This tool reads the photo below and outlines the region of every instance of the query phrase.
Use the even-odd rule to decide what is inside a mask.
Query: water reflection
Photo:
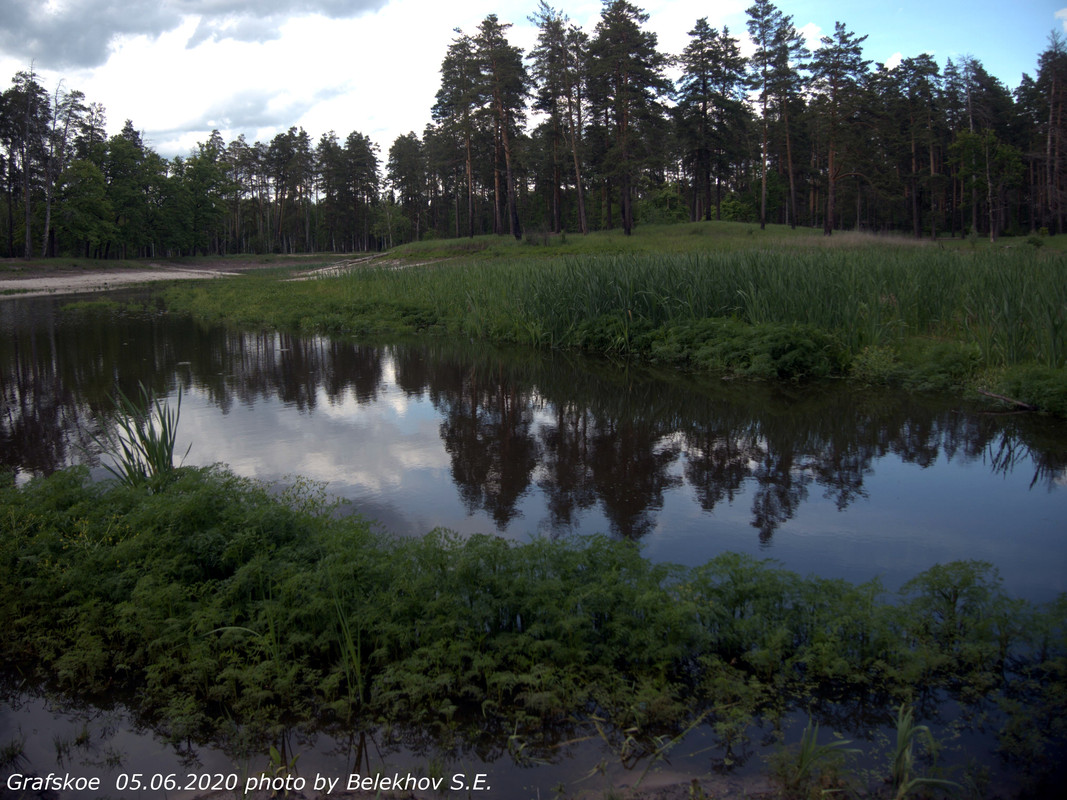
[[[859,393],[832,386],[802,388],[703,381],[564,355],[501,351],[466,343],[437,341],[383,346],[267,332],[241,332],[158,313],[65,312],[51,299],[0,303],[0,463],[22,474],[44,474],[85,457],[115,386],[133,394],[140,380],[160,395],[184,390],[183,426],[192,437],[194,459],[225,460],[239,470],[272,478],[291,471],[325,477],[372,515],[422,531],[439,522],[464,527],[448,509],[451,503],[505,535],[566,535],[575,530],[609,530],[616,536],[650,540],[667,527],[674,537],[685,525],[706,538],[713,524],[732,524],[742,512],[765,550],[784,527],[806,515],[825,520],[824,505],[842,513],[857,504],[875,506],[870,485],[876,470],[890,482],[894,465],[914,465],[940,477],[948,488],[966,478],[970,485],[944,497],[972,525],[967,506],[998,478],[1022,485],[1010,518],[1025,526],[1030,513],[1048,529],[1049,506],[1032,502],[1037,494],[1054,493],[1054,510],[1066,511],[1061,483],[1067,466],[1067,432],[1063,423],[1026,415],[1001,416],[964,411],[959,404],[884,392]],[[1054,567],[1064,565],[1063,549],[1048,554]],[[451,501],[442,490],[443,469],[452,488]],[[394,496],[373,486],[408,487]]]

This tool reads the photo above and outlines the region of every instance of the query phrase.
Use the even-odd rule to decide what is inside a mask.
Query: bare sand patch
[[[57,295],[96,292],[146,283],[173,280],[216,278],[238,274],[212,269],[195,269],[150,265],[142,269],[111,270],[86,272],[59,272],[52,274],[0,279],[0,300],[6,299],[57,294]]]
[[[319,255],[268,257],[232,257],[186,263],[145,262],[133,265],[107,266],[89,268],[49,259],[22,261],[0,262],[0,300],[21,297],[89,293],[164,281],[220,278],[260,269],[288,267],[298,270],[309,260],[324,261],[331,257]],[[337,268],[331,265],[321,269],[327,271]],[[350,263],[339,259],[339,264]]]

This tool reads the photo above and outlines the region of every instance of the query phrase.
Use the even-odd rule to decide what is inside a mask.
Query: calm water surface
[[[514,352],[447,342],[378,345],[269,333],[238,332],[165,315],[118,316],[60,311],[61,300],[47,299],[0,302],[1,460],[22,479],[94,457],[91,434],[106,422],[114,387],[133,393],[139,380],[172,399],[183,390],[178,448],[191,464],[225,463],[240,474],[277,482],[299,474],[323,482],[356,510],[401,535],[420,535],[438,526],[521,539],[602,532],[641,541],[649,558],[696,565],[727,549],[773,558],[792,570],[860,581],[880,576],[891,589],[938,561],[979,558],[997,565],[1010,591],[1042,602],[1067,589],[1067,424],[1030,415],[988,413],[952,398],[919,398],[883,391],[862,393],[836,386],[795,388],[701,380],[566,355]]]
[[[693,565],[729,549],[770,558],[797,572],[862,581],[877,577],[891,590],[937,562],[978,558],[996,564],[1010,593],[1042,602],[1067,589],[1067,423],[1026,414],[993,414],[953,398],[922,398],[886,391],[858,392],[841,386],[793,387],[705,380],[567,355],[500,350],[471,343],[435,341],[384,345],[225,329],[167,315],[61,311],[61,298],[0,301],[0,465],[25,480],[75,462],[97,462],[92,435],[106,425],[115,386],[132,394],[140,381],[170,399],[182,392],[179,452],[191,445],[186,464],[224,463],[242,475],[283,483],[299,474],[320,481],[357,511],[400,535],[420,535],[438,526],[523,540],[536,536],[559,538],[602,532],[639,541],[650,559]],[[23,697],[21,710],[0,711],[0,735],[33,723],[18,714],[48,714],[43,702]]]

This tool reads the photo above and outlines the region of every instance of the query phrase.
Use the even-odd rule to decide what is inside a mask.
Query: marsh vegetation
[[[470,253],[462,240],[445,248],[413,247],[399,252],[422,260],[429,254],[452,257],[399,269],[395,260],[378,269],[368,265],[339,276],[297,283],[251,276],[218,285],[174,288],[167,297],[169,307],[242,324],[346,335],[444,333],[550,348],[576,348],[728,376],[794,379],[848,376],[863,384],[898,385],[913,389],[984,389],[1061,415],[1067,413],[1067,267],[1061,254],[1027,246],[954,248],[868,236],[829,240],[786,229],[763,234],[739,224],[697,223],[640,229],[631,237],[591,235],[572,248],[570,243],[529,247],[488,238],[482,252]]]
[[[508,741],[527,758],[554,759],[562,741],[600,735],[630,756],[646,758],[693,726],[709,726],[721,744],[724,766],[745,751],[757,720],[774,731],[798,711],[855,737],[865,737],[903,714],[902,703],[935,720],[946,702],[956,707],[954,730],[998,729],[1001,754],[1037,776],[1063,746],[1067,701],[1062,677],[1067,650],[1065,598],[1038,606],[1004,595],[994,567],[978,560],[940,565],[917,575],[893,596],[876,581],[860,584],[798,575],[752,557],[726,553],[695,569],[652,563],[632,543],[600,537],[514,544],[493,536],[457,537],[442,530],[414,540],[381,535],[357,516],[338,517],[317,487],[298,483],[282,497],[224,470],[182,468],[160,490],[89,481],[81,468],[0,492],[6,534],[0,547],[5,579],[0,604],[4,659],[30,678],[85,698],[117,692],[134,700],[138,714],[177,741],[274,741],[288,728],[337,728],[383,721],[475,742]],[[920,775],[910,752],[902,747],[895,786],[900,793]]]

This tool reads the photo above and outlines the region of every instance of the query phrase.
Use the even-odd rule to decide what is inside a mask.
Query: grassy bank
[[[845,376],[870,385],[897,385],[912,389],[979,389],[998,393],[1061,415],[1067,414],[1067,260],[1056,247],[1035,247],[1022,240],[1011,246],[951,245],[854,235],[825,238],[806,231],[756,229],[722,222],[644,228],[631,238],[608,234],[520,243],[499,238],[422,243],[399,250],[389,261],[338,276],[298,282],[250,277],[209,286],[177,287],[167,295],[170,308],[243,324],[354,335],[441,332],[544,347],[584,349],[732,376],[792,379]]]
[[[220,470],[181,469],[154,487],[91,483],[79,467],[21,487],[0,486],[0,626],[0,656],[25,677],[80,696],[127,696],[143,720],[176,739],[233,741],[233,737],[272,737],[285,727],[325,728],[375,720],[514,745],[516,753],[550,755],[561,740],[596,735],[632,754],[650,755],[697,725],[708,725],[725,750],[742,745],[756,717],[777,722],[796,710],[865,738],[894,719],[901,702],[932,715],[949,698],[960,705],[959,727],[998,726],[1002,752],[1038,773],[1063,743],[1067,713],[1067,597],[1041,609],[1004,595],[991,565],[965,562],[936,566],[891,595],[877,585],[803,577],[748,557],[728,553],[691,570],[648,562],[631,543],[595,537],[579,541],[515,544],[484,535],[462,540],[441,530],[416,540],[387,538],[356,517],[338,517],[315,487],[298,485],[282,496]]]

